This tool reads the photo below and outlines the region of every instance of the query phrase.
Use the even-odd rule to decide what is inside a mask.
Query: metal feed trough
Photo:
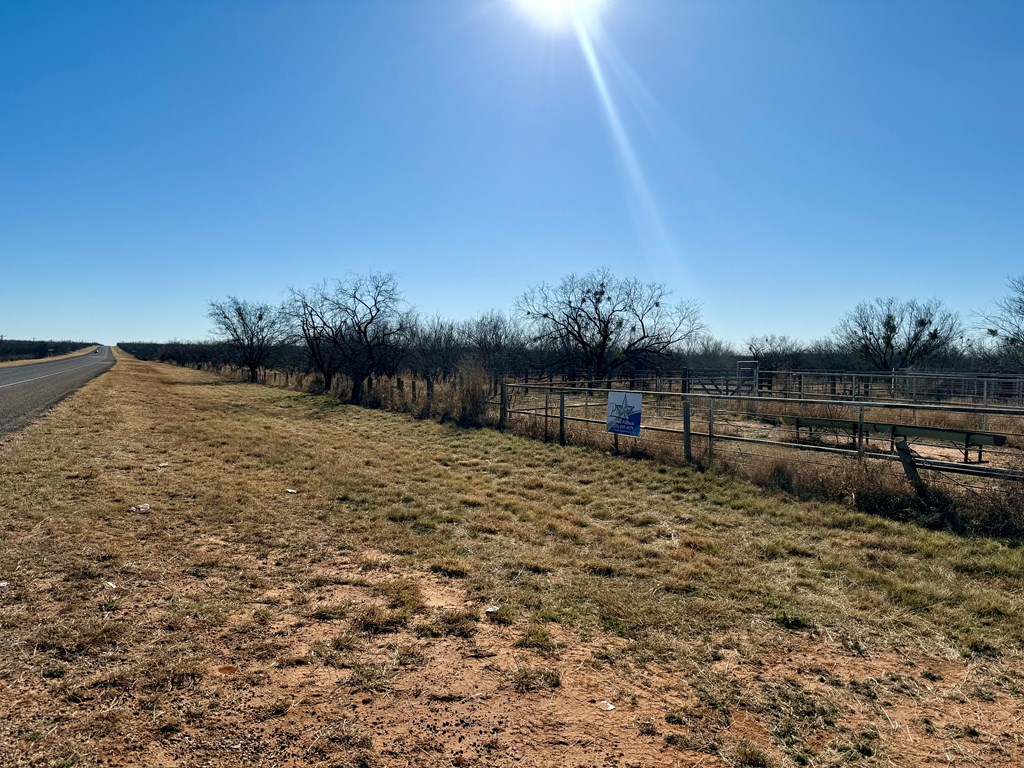
[[[970,463],[969,453],[971,448],[978,448],[978,463],[983,461],[983,446],[1000,447],[1006,444],[1007,436],[989,432],[959,430],[943,428],[880,422],[861,422],[854,420],[783,416],[780,422],[796,427],[798,441],[800,428],[804,427],[813,433],[813,429],[828,429],[849,432],[855,437],[859,435],[862,428],[864,433],[884,434],[890,437],[891,450],[894,449],[896,439],[900,437],[912,438],[916,437],[953,442],[963,447],[964,463]]]

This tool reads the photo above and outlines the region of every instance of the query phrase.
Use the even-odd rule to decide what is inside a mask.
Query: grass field
[[[224,382],[208,374],[121,358],[119,364],[27,429],[0,443],[0,765],[594,766],[1017,766],[1024,764],[1023,551],[987,539],[962,539],[824,504],[798,503],[736,480],[483,430],[470,431],[279,389]]]

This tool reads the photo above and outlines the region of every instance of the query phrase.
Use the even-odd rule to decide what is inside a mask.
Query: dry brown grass
[[[794,426],[780,423],[777,413],[857,421],[859,406],[843,403],[819,404],[762,402],[755,399],[715,404],[713,453],[707,451],[708,410],[706,400],[697,399],[692,405],[692,465],[701,469],[710,468],[804,500],[852,502],[858,509],[904,521],[915,520],[927,527],[943,527],[956,532],[1002,538],[1019,543],[1024,541],[1024,515],[1019,502],[1024,485],[1015,481],[923,471],[932,496],[928,504],[920,503],[908,481],[886,434],[870,433],[865,441],[866,461],[857,461],[855,435],[843,430],[818,430],[812,438],[805,427],[799,436]],[[642,437],[613,439],[605,430],[603,393],[577,391],[566,397],[566,439],[569,444],[588,446],[634,458],[648,458],[676,466],[684,465],[681,395],[646,395]],[[514,401],[508,429],[535,439],[557,440],[559,417],[556,391],[545,419],[543,391],[536,390]],[[865,418],[964,429],[982,429],[981,417],[963,418],[958,421],[908,408],[905,412],[869,412]],[[963,448],[949,441],[914,441],[911,448],[924,458],[959,463],[963,458]],[[986,467],[1024,470],[1024,454],[1008,443],[1006,448],[984,450]],[[846,454],[804,450],[779,443],[801,444],[818,449],[845,449]],[[1020,417],[1008,418],[1004,427],[1020,430]],[[972,462],[977,460],[976,449],[972,451]]]
[[[962,539],[820,503],[797,503],[729,478],[480,430],[465,430],[279,389],[224,383],[211,375],[122,358],[119,364],[29,428],[0,444],[0,706],[0,765],[430,765],[1020,765],[1024,759],[1021,725],[1024,556],[1019,550],[985,539]]]

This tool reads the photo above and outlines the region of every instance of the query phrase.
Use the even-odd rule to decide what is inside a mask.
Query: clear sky
[[[0,0],[0,333],[9,337],[82,338],[106,342],[206,337],[205,303],[229,294],[277,302],[287,289],[370,269],[397,273],[407,299],[423,311],[461,318],[492,307],[507,309],[528,285],[601,266],[667,284],[681,297],[700,301],[712,333],[739,342],[753,334],[778,333],[809,339],[825,335],[858,300],[886,295],[940,299],[966,315],[1003,294],[1007,274],[1024,272],[1024,3],[1019,0],[610,0],[579,29],[539,23],[514,0],[161,1]]]

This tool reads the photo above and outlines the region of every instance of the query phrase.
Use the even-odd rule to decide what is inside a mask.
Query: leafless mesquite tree
[[[343,369],[352,381],[351,403],[358,404],[363,402],[366,383],[373,374],[395,367],[400,353],[404,351],[413,323],[413,314],[403,310],[402,298],[395,275],[391,273],[371,273],[364,275],[357,275],[338,282],[328,301],[332,312],[337,313],[344,329],[335,342],[341,355]]]
[[[741,352],[729,341],[718,338],[706,332],[699,332],[686,341],[681,350],[681,354],[689,367],[700,369],[716,369],[733,367]]]
[[[257,382],[259,368],[266,365],[275,351],[285,340],[286,324],[279,309],[269,304],[243,300],[231,296],[225,300],[208,302],[208,317],[214,324],[214,335],[228,344],[241,365],[249,371],[249,382]]]
[[[838,342],[834,336],[830,336],[809,342],[805,349],[808,368],[831,371],[842,370],[849,370],[857,367],[859,363],[859,354]]]
[[[344,363],[340,340],[346,329],[343,315],[338,310],[331,294],[324,283],[307,290],[291,289],[283,309],[289,323],[292,340],[304,345],[309,362],[322,379],[324,390],[330,392],[335,378],[343,369]]]
[[[986,335],[997,344],[1000,355],[1005,361],[1016,367],[1024,366],[1024,274],[1008,278],[1008,294],[997,302],[995,311],[981,316]]]
[[[570,274],[556,286],[545,284],[530,287],[517,301],[517,310],[531,326],[534,342],[550,343],[559,349],[568,364],[581,366],[593,381],[610,379],[616,371],[626,366],[649,364],[671,353],[703,329],[699,306],[686,302],[670,303],[671,293],[663,283],[643,283],[635,278],[619,279],[605,269],[581,275]]]
[[[876,369],[885,370],[913,367],[931,358],[954,350],[964,334],[964,327],[958,314],[948,310],[938,299],[921,302],[888,297],[861,302],[842,319],[834,332],[837,342],[862,356]]]
[[[429,318],[416,318],[409,330],[409,360],[413,373],[423,378],[426,384],[428,398],[433,396],[435,381],[448,379],[455,376],[464,354],[466,344],[463,330],[458,322],[435,315]]]
[[[492,310],[465,321],[462,325],[462,331],[466,341],[468,351],[493,378],[510,371],[523,362],[526,356],[527,340],[523,329],[514,318],[502,312]]]
[[[758,360],[762,369],[769,371],[792,370],[800,366],[805,356],[806,349],[805,345],[796,339],[785,335],[768,334],[768,335],[750,337],[747,341],[747,348],[752,358]]]

